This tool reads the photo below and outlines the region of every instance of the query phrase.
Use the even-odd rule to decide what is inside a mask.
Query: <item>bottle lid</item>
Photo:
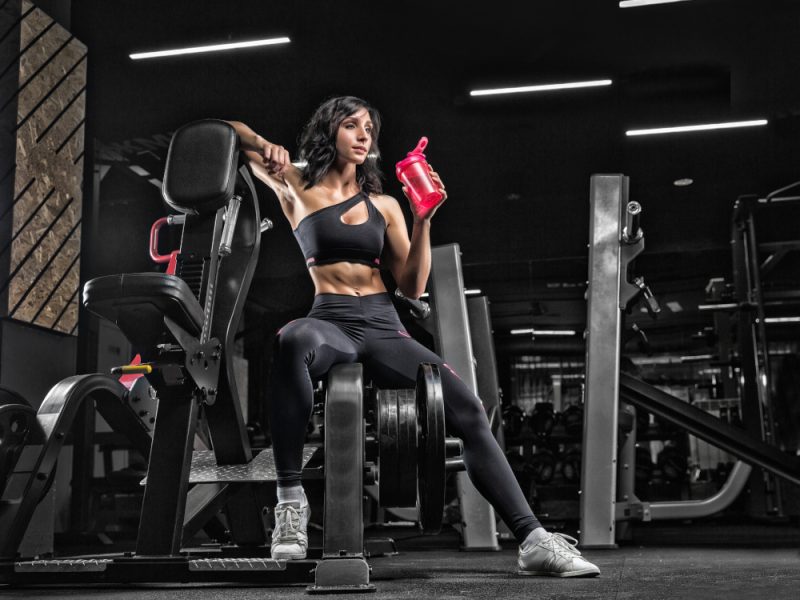
[[[424,136],[420,138],[420,139],[416,147],[411,151],[407,153],[407,157],[403,159],[396,164],[396,170],[398,173],[413,163],[426,160],[423,151],[428,144],[428,138]]]
[[[423,152],[428,144],[428,139],[426,136],[422,136],[419,141],[416,147],[406,155],[410,156],[420,154],[424,156]]]

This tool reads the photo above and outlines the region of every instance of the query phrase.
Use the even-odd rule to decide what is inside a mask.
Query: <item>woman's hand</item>
[[[249,154],[249,158],[253,161],[260,162],[269,175],[282,177],[291,165],[289,154],[284,147],[271,143],[254,131],[247,125],[239,121],[224,121],[234,128],[240,141],[240,149]],[[254,155],[259,156],[257,161]]]
[[[433,207],[424,207],[414,203],[407,188],[403,185],[402,190],[409,201],[415,221],[429,221],[437,210],[444,202],[447,198],[447,194],[443,183],[438,173],[434,171],[432,166],[428,165],[431,177],[434,185],[442,195],[442,199]]]
[[[264,166],[269,174],[279,176],[283,176],[291,165],[289,153],[284,147],[279,145],[270,143],[261,136],[257,136],[255,143],[255,150],[261,158]]]

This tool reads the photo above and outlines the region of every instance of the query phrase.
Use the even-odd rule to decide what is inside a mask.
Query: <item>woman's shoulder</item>
[[[399,206],[398,201],[394,197],[387,194],[381,193],[370,193],[369,197],[376,206],[380,208],[384,208],[389,209]]]
[[[373,204],[379,211],[387,222],[387,224],[403,218],[402,215],[402,211],[398,202],[393,196],[381,193],[379,194],[373,193],[368,195]]]

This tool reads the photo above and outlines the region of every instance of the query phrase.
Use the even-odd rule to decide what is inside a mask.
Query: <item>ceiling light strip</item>
[[[770,324],[800,323],[800,317],[795,316],[793,317],[769,317],[765,318],[765,323]]]
[[[158,51],[135,53],[129,55],[131,59],[136,60],[172,56],[233,50],[235,49],[250,48],[271,45],[290,43],[289,37],[280,37],[278,38],[272,38],[230,43],[209,45]]]
[[[576,330],[544,330],[527,328],[525,329],[512,329],[510,332],[511,335],[517,335],[530,334],[534,336],[572,336],[576,335]]]
[[[620,8],[629,8],[662,4],[673,3],[686,1],[688,0],[622,0],[618,3]]]
[[[667,127],[644,129],[636,129],[626,131],[626,136],[638,136],[700,131],[711,130],[761,126],[768,124],[768,120],[764,119],[758,119],[754,120],[716,123]]]
[[[584,81],[576,82],[534,85],[515,87],[474,90],[470,90],[470,96],[483,96],[522,93],[549,91],[592,87],[607,86],[612,84],[612,80],[607,79],[602,80]]]

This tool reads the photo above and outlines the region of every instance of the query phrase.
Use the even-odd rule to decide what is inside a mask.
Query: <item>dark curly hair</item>
[[[363,108],[367,110],[373,125],[371,146],[366,161],[362,164],[356,166],[356,180],[362,191],[369,194],[382,192],[382,174],[378,166],[380,155],[378,144],[381,120],[378,111],[362,99],[351,96],[329,98],[318,107],[304,128],[299,139],[299,158],[307,163],[301,170],[306,189],[318,184],[334,163],[336,156],[336,140],[338,129],[344,119]]]

